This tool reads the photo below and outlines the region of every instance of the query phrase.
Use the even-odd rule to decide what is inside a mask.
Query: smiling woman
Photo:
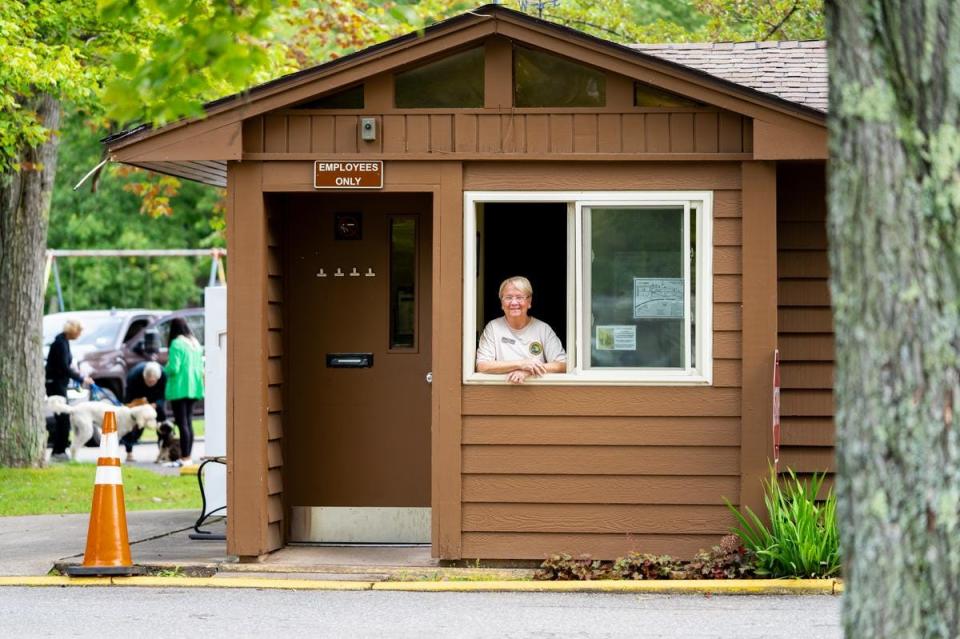
[[[505,279],[498,290],[504,316],[488,323],[481,337],[477,351],[477,371],[484,373],[506,373],[506,380],[512,383],[522,383],[529,377],[566,371],[566,354],[559,339],[548,324],[529,316],[533,294],[532,287],[528,279],[519,275]]]

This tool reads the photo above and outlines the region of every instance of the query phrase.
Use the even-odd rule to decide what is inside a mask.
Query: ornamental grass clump
[[[770,519],[769,527],[747,506],[745,515],[725,500],[739,525],[733,530],[743,542],[745,548],[755,553],[757,576],[808,578],[813,577],[831,577],[840,571],[839,536],[836,515],[836,498],[831,487],[824,501],[817,498],[826,474],[815,474],[807,481],[799,479],[789,468],[781,484],[775,471],[771,468],[771,479],[765,482],[765,503]]]

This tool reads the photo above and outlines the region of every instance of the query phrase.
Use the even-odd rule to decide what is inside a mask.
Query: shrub
[[[735,579],[752,577],[756,567],[756,557],[753,552],[743,546],[739,537],[731,534],[723,537],[719,545],[715,546],[709,551],[700,550],[691,561],[684,566],[684,577],[690,579]]]
[[[535,580],[589,580],[603,576],[604,572],[602,562],[598,560],[592,560],[587,554],[576,558],[566,553],[558,553],[550,555],[542,564],[534,576]]]
[[[644,580],[667,579],[675,578],[680,571],[680,563],[668,555],[655,555],[632,552],[626,556],[619,558],[615,561],[612,571],[614,578],[621,579]]]
[[[739,512],[730,502],[726,502],[740,525],[734,529],[746,548],[756,554],[758,575],[777,577],[829,577],[840,571],[839,538],[836,516],[836,498],[831,488],[824,502],[818,502],[817,497],[826,474],[816,474],[808,481],[801,481],[791,469],[781,485],[775,470],[771,468],[770,480],[765,482],[765,503],[770,519],[769,527],[747,506],[745,515]]]

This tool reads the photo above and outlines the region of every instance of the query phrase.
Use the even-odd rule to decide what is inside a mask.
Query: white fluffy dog
[[[133,407],[116,406],[106,401],[90,401],[69,405],[63,396],[48,396],[47,407],[54,413],[66,413],[70,415],[72,441],[71,446],[71,459],[77,460],[77,451],[92,437],[95,428],[99,431],[102,427],[104,413],[112,409],[116,414],[118,438],[121,438],[135,428],[157,428],[157,416],[155,408],[148,403]]]

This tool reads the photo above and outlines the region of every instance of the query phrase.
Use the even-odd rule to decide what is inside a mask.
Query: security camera
[[[372,141],[376,140],[376,118],[361,118],[361,139],[365,141]]]

